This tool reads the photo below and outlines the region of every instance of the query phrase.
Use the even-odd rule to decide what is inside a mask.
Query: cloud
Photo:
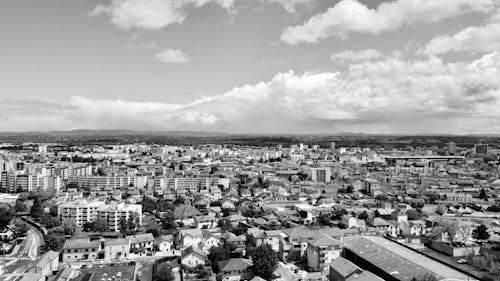
[[[169,25],[182,23],[186,16],[186,8],[191,6],[195,7],[199,7],[210,4],[215,4],[227,10],[231,9],[235,0],[113,0],[107,5],[97,5],[88,15],[92,17],[103,15],[110,15],[110,22],[120,29],[125,30],[135,29],[140,30],[159,30]]]
[[[161,62],[168,63],[181,64],[190,62],[190,60],[189,56],[184,53],[180,50],[174,49],[167,49],[165,50],[160,52],[156,54],[156,56]]]
[[[378,133],[483,133],[500,130],[500,110],[500,53],[494,51],[475,60],[448,63],[435,56],[413,60],[391,55],[376,59],[350,63],[342,72],[308,72],[300,75],[290,71],[276,74],[271,80],[235,88],[219,95],[204,97],[185,104],[115,100],[99,100],[82,97],[73,97],[68,105],[43,105],[49,110],[29,112],[36,107],[36,103],[10,102],[8,106],[0,104],[3,119],[16,120],[27,129],[33,128],[44,129],[59,125],[65,128],[79,127],[91,129],[128,129],[199,130],[256,133],[329,133],[347,131],[356,131]],[[20,128],[13,122],[2,122],[1,128]],[[54,124],[46,122],[60,120]]]
[[[480,26],[472,26],[465,28],[453,35],[445,35],[434,38],[423,48],[422,53],[429,55],[439,55],[452,52],[460,53],[461,52],[480,52],[485,53],[500,50],[500,8],[495,14],[488,19],[484,25]]]
[[[494,0],[441,0],[437,1],[431,0],[399,0],[381,3],[376,9],[371,9],[359,2],[354,0],[342,0],[325,12],[314,16],[301,25],[289,27],[284,30],[281,36],[281,40],[289,44],[308,43],[316,43],[327,38],[334,37],[346,39],[353,33],[379,34],[383,32],[392,31],[399,29],[405,25],[409,25],[427,23],[435,23],[448,18],[472,12],[486,12],[491,11],[494,7]]]
[[[261,2],[275,3],[281,5],[284,9],[290,13],[295,13],[297,9],[298,6],[309,6],[317,1],[318,0],[261,0]]]
[[[373,49],[365,49],[367,50],[354,51],[350,50],[333,54],[330,56],[331,60],[335,62],[336,61],[343,63],[351,61],[353,62],[366,61],[377,59],[382,57],[383,55],[380,51]]]

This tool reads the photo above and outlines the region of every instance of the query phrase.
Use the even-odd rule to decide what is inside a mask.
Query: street
[[[4,270],[3,281],[16,281],[22,278],[22,274],[35,264],[39,254],[39,248],[43,241],[43,235],[31,226],[27,233],[26,239],[22,243],[18,251],[15,255],[11,256],[4,256],[1,258]]]

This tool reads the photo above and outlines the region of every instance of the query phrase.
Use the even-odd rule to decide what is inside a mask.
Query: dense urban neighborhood
[[[500,280],[500,151],[494,143],[466,145],[450,141],[441,145],[393,145],[337,142],[333,137],[329,142],[285,144],[178,144],[174,145],[147,143],[112,144],[95,142],[86,144],[15,142],[0,144],[0,224],[1,256],[0,279],[7,281],[162,281],[185,280],[251,281],[270,280],[366,281],[373,280],[415,281],[434,280]]]

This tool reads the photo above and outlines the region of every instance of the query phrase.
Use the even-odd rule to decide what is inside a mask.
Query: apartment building
[[[137,204],[128,204],[122,203],[118,204],[106,205],[104,201],[99,201],[75,200],[73,201],[63,203],[58,206],[58,215],[62,222],[68,221],[73,222],[78,226],[82,226],[88,222],[94,222],[98,220],[105,223],[108,231],[120,232],[120,221],[123,219],[128,220],[133,213],[136,213],[140,226],[142,223],[142,206]]]

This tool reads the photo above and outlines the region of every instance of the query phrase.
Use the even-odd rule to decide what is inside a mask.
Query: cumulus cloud
[[[494,0],[441,0],[437,1],[433,0],[397,0],[380,4],[376,9],[370,9],[365,5],[355,0],[342,0],[334,6],[330,8],[325,12],[314,16],[301,25],[289,27],[284,30],[281,36],[281,40],[290,44],[297,44],[302,42],[309,43],[316,43],[324,39],[331,37],[346,39],[353,33],[379,34],[383,32],[392,31],[396,30],[405,25],[425,23],[435,23],[444,19],[472,12],[486,12],[491,11],[494,7]]]
[[[234,0],[111,0],[110,4],[105,5],[99,4],[88,14],[93,17],[105,14],[110,16],[110,22],[122,30],[138,29],[151,30],[158,30],[172,24],[178,24],[183,22],[186,16],[186,8],[191,6],[198,7],[210,4],[215,4],[227,10],[233,8]]]
[[[18,103],[15,111],[0,109],[4,114],[2,118],[30,118],[33,127],[44,128],[50,125],[43,122],[56,119],[67,128],[74,127],[110,129],[117,128],[136,129],[189,130],[265,133],[326,133],[344,131],[358,131],[378,133],[453,133],[498,131],[500,117],[500,53],[494,52],[469,62],[448,63],[434,56],[423,59],[410,60],[390,55],[377,59],[350,63],[344,72],[312,72],[297,74],[291,71],[277,74],[268,81],[238,87],[219,95],[209,96],[184,104],[114,100],[98,100],[75,96],[68,105],[54,106],[44,113],[31,113],[30,117],[25,117],[25,113],[34,106],[28,104],[24,111],[22,103]],[[10,123],[1,123],[4,128]],[[37,120],[38,115],[44,117]]]
[[[156,56],[161,62],[166,63],[170,63],[179,64],[191,62],[189,56],[184,53],[180,50],[174,49],[166,49],[156,54]]]
[[[345,63],[346,62],[354,62],[367,61],[377,59],[382,57],[383,55],[380,51],[373,49],[364,49],[366,50],[354,51],[350,50],[333,54],[330,57],[332,61],[337,62]]]
[[[481,52],[485,53],[500,50],[500,8],[495,14],[488,19],[484,25],[480,26],[472,26],[465,28],[453,35],[447,35],[439,36],[433,39],[423,48],[422,53],[429,55],[439,55],[452,52],[460,53],[461,52]]]

